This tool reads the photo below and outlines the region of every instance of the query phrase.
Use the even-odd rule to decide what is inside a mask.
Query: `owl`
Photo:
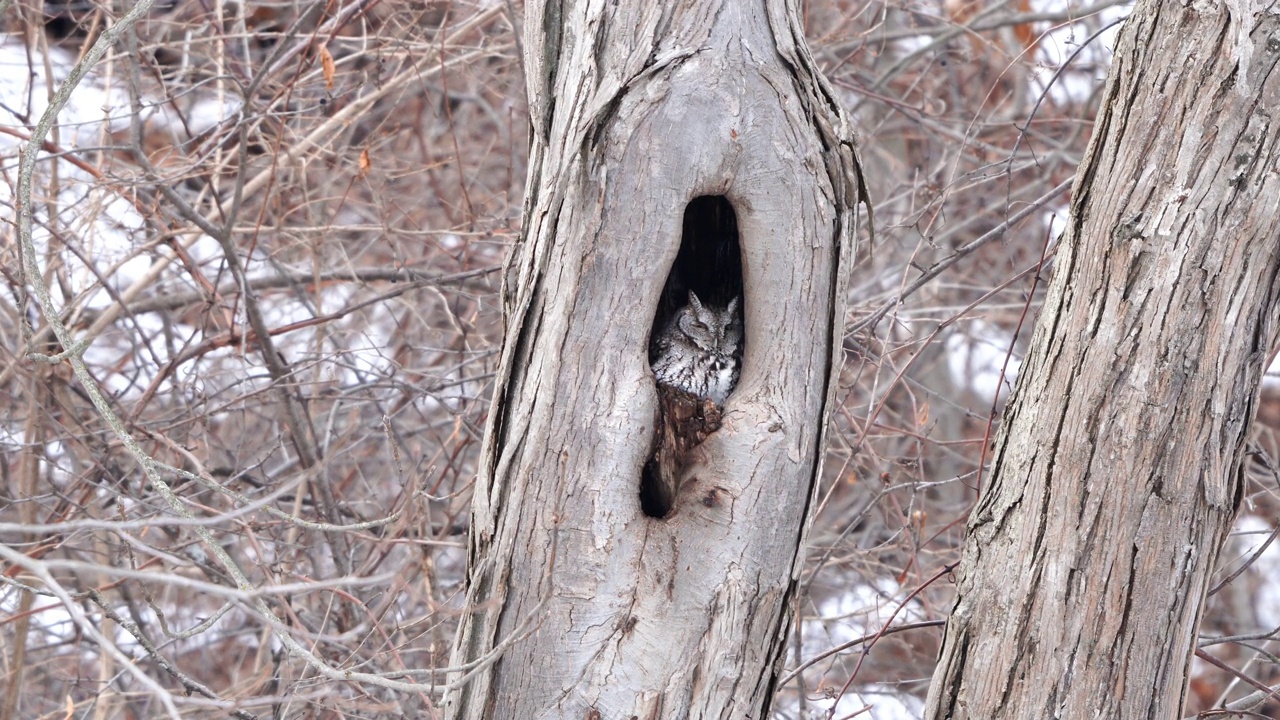
[[[690,291],[689,304],[679,310],[652,339],[650,348],[651,366],[658,384],[657,430],[650,459],[645,468],[641,490],[641,504],[645,513],[654,517],[666,517],[672,511],[679,488],[679,482],[690,451],[721,427],[721,408],[739,379],[742,354],[742,323],[739,300],[735,298],[722,308],[705,305]]]
[[[705,305],[691,290],[689,294],[689,304],[680,309],[651,341],[651,366],[658,383],[679,389],[696,396],[710,399],[718,406],[722,406],[738,381],[742,354],[742,321],[738,298],[734,298],[723,308]]]

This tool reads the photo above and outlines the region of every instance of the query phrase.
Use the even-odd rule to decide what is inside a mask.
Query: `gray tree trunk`
[[[1200,613],[1212,571],[1241,497],[1243,454],[1268,353],[1276,341],[1280,259],[1280,17],[1271,3],[1253,1],[1176,3],[1142,0],[1123,29],[1091,144],[1075,181],[1071,222],[1055,262],[1053,282],[994,451],[990,480],[971,516],[955,602],[924,715],[928,718],[1180,718]]]
[[[473,501],[468,602],[454,650],[454,666],[474,665],[451,676],[446,701],[451,718],[740,718],[765,715],[787,632],[805,522],[822,452],[842,326],[844,282],[850,263],[861,188],[851,130],[806,49],[795,0],[548,2],[526,3],[524,48],[533,133],[524,229],[505,284],[505,343]],[[649,338],[663,287],[680,245],[686,204],[705,195],[725,196],[735,210],[741,248],[746,348],[741,380],[724,408],[723,426],[698,447],[670,516],[648,517],[639,503],[641,470],[649,456],[658,399],[648,357]]]

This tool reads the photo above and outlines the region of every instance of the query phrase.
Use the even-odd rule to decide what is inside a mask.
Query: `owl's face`
[[[680,311],[678,323],[681,332],[703,351],[730,356],[736,352],[741,341],[742,328],[738,309],[739,299],[735,298],[724,308],[709,307],[704,305],[694,293],[690,292],[688,305]]]

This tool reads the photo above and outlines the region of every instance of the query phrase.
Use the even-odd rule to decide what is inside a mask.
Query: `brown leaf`
[[[364,148],[361,153],[358,160],[358,173],[361,178],[366,177],[371,169],[371,163],[368,148]]]
[[[326,85],[326,89],[331,90],[334,88],[334,80],[336,68],[334,60],[331,54],[325,46],[320,46],[319,53],[321,61]]]

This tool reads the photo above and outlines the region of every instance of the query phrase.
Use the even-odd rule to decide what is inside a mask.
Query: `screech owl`
[[[742,352],[742,322],[738,297],[722,308],[704,305],[691,290],[689,294],[689,304],[679,310],[653,339],[651,348],[652,368],[658,382],[713,401],[718,406],[722,406],[738,381]]]
[[[646,466],[641,498],[645,513],[664,517],[672,511],[689,452],[722,426],[721,407],[738,382],[742,356],[742,322],[739,299],[735,298],[724,308],[705,305],[690,291],[688,305],[680,309],[651,340],[651,366],[658,384],[657,432],[650,460]]]

